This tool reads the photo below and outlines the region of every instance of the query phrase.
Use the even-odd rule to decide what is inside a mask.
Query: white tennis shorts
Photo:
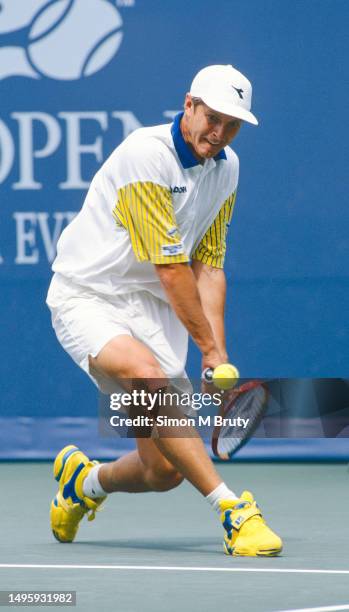
[[[76,284],[56,273],[53,277],[48,293],[47,302],[52,314],[52,324],[60,344],[78,365],[86,372],[102,393],[108,394],[115,391],[115,382],[93,369],[89,368],[89,356],[96,357],[104,346],[114,337],[124,334],[134,337],[148,347],[160,364],[167,377],[173,379],[183,379],[185,390],[191,386],[185,371],[188,343],[188,334],[186,329],[176,316],[170,305],[146,291],[142,291],[109,297],[94,292]]]

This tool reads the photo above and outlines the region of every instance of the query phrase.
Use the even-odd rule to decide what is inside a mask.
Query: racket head
[[[225,424],[215,426],[213,431],[211,443],[213,454],[223,460],[228,460],[251,438],[258,427],[266,411],[268,398],[268,390],[263,381],[257,380],[253,380],[242,384],[237,388],[229,392],[220,412],[221,416],[228,421]],[[239,436],[236,435],[236,428],[227,420],[239,418],[250,419],[245,429],[239,430]]]

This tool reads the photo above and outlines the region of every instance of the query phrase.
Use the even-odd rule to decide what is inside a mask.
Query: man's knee
[[[151,487],[153,491],[164,492],[172,489],[177,487],[183,482],[184,478],[174,467],[166,465],[160,466],[153,466],[147,469],[146,475],[148,483]]]
[[[160,365],[156,364],[140,363],[135,367],[134,374],[134,378],[140,380],[150,391],[152,388],[157,389],[167,387],[168,383],[168,380],[165,374]]]
[[[96,358],[89,355],[89,363],[91,368],[117,381],[123,380],[127,388],[127,379],[131,386],[133,381],[140,381],[135,385],[145,388],[149,391],[153,391],[167,386],[168,382],[167,377],[159,363],[150,350],[142,343],[127,335],[121,335],[111,339],[102,349]],[[153,381],[159,380],[159,383],[154,386]]]

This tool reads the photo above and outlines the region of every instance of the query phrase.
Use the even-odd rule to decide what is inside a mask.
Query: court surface
[[[1,463],[0,467],[2,484],[0,586],[1,590],[76,590],[78,610],[119,611],[176,611],[197,610],[215,612],[218,608],[244,612],[274,612],[294,610],[349,610],[349,476],[345,464],[247,464],[217,465],[223,479],[239,494],[244,489],[251,489],[270,524],[283,538],[285,547],[282,556],[275,558],[231,558],[222,553],[222,529],[212,510],[196,491],[186,483],[169,493],[115,494],[109,497],[104,509],[92,523],[84,520],[75,544],[59,544],[51,536],[48,517],[50,500],[56,490],[51,463]],[[53,609],[45,605],[40,610]]]

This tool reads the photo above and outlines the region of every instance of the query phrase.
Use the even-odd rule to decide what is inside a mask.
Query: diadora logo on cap
[[[243,91],[245,90],[237,88],[233,85],[232,84],[233,89],[238,93],[240,99],[243,99],[243,95],[241,95],[245,92]]]
[[[170,192],[173,193],[183,193],[187,192],[187,187],[185,186],[173,186],[175,187],[170,187]]]
[[[12,76],[20,76],[37,79],[44,77],[59,80],[77,80],[97,72],[110,62],[119,49],[123,35],[121,28],[123,24],[120,14],[112,0],[1,0],[0,23],[0,80]]]

